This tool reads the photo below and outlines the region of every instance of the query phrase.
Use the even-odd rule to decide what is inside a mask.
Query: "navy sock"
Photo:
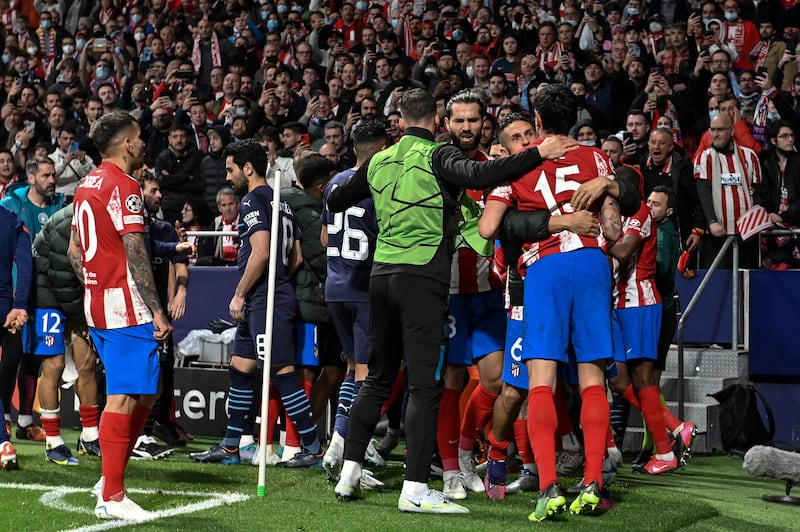
[[[309,399],[299,382],[295,372],[272,376],[272,381],[280,393],[285,410],[295,424],[300,435],[303,447],[309,452],[316,454],[320,453],[321,446],[316,433],[317,428],[314,422]]]
[[[229,370],[231,382],[230,387],[228,411],[229,419],[225,436],[222,442],[223,446],[229,449],[237,449],[245,426],[245,417],[248,413],[252,404],[255,384],[253,375],[246,374],[230,366]]]
[[[610,419],[610,424],[614,434],[614,438],[618,448],[622,449],[622,446],[627,427],[630,410],[630,403],[620,395],[614,394],[611,406]]]
[[[334,432],[345,438],[352,404],[360,388],[361,383],[355,383],[355,371],[348,371],[342,384],[339,391],[337,411],[334,426]]]

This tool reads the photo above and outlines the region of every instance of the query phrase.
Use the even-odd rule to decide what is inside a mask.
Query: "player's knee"
[[[63,355],[58,355],[56,356],[48,357],[42,360],[42,377],[51,380],[60,378],[65,368],[65,360]]]

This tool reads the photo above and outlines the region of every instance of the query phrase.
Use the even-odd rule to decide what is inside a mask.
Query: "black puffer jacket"
[[[314,198],[302,190],[294,187],[281,188],[281,198],[287,202],[292,209],[296,223],[302,234],[301,244],[303,260],[302,266],[298,270],[292,280],[298,303],[298,321],[307,323],[322,324],[327,323],[329,318],[325,297],[325,281],[327,273],[326,252],[320,241],[320,236],[322,225],[320,217],[323,205],[321,199]]]
[[[85,323],[83,300],[84,289],[72,268],[67,253],[69,244],[74,206],[70,205],[55,213],[48,221],[34,240],[33,251],[36,280],[35,300],[37,308],[54,308],[63,312],[69,322],[76,324]]]

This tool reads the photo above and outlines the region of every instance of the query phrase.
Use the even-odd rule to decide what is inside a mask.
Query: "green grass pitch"
[[[269,467],[265,498],[256,498],[257,468],[248,463],[237,466],[200,465],[189,462],[188,452],[206,449],[211,440],[201,439],[160,462],[130,462],[127,485],[134,499],[146,509],[163,511],[169,515],[145,524],[118,527],[123,530],[148,531],[184,530],[189,531],[239,532],[255,530],[294,531],[415,531],[520,530],[533,528],[571,530],[665,531],[684,530],[719,531],[757,531],[798,530],[799,508],[762,502],[762,493],[783,493],[782,482],[751,478],[741,469],[742,461],[723,456],[693,457],[684,469],[658,478],[632,474],[626,463],[612,487],[612,495],[617,504],[614,509],[597,516],[567,516],[553,522],[530,524],[526,517],[533,507],[532,494],[511,495],[505,501],[491,501],[481,494],[471,494],[464,503],[471,511],[470,515],[446,516],[401,514],[395,509],[402,480],[402,466],[397,460],[375,474],[389,485],[387,492],[367,492],[364,500],[347,503],[336,501],[322,470],[286,470]],[[92,513],[94,505],[88,491],[101,474],[99,458],[82,457],[80,466],[67,468],[46,462],[43,444],[15,441],[22,467],[20,471],[0,471],[0,530],[107,530],[122,523],[97,520]],[[73,446],[78,436],[75,431],[64,431],[65,440]],[[578,479],[562,479],[565,489]],[[433,480],[433,487],[441,488],[441,481]]]

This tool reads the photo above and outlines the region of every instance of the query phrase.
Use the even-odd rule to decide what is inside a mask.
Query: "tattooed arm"
[[[85,283],[80,246],[78,234],[76,230],[72,228],[68,250],[68,257],[72,268],[76,276],[83,286]]]
[[[154,338],[159,341],[165,340],[171,333],[172,327],[161,306],[155,286],[150,258],[146,248],[145,241],[143,233],[127,233],[122,236],[128,267],[138,290],[145,304],[153,314],[153,324],[155,328]]]

